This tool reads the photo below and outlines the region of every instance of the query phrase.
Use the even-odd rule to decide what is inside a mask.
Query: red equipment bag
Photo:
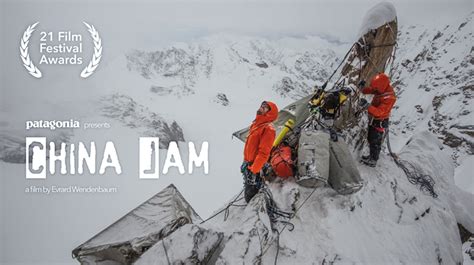
[[[292,159],[292,151],[290,147],[285,145],[280,145],[274,149],[271,154],[270,163],[274,173],[279,177],[285,179],[289,177],[294,175],[293,170],[294,161]]]

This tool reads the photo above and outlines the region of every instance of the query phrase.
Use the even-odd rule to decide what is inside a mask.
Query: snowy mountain
[[[192,100],[201,100],[203,96],[209,98],[202,104],[216,103],[232,108],[233,100],[240,101],[277,97],[277,101],[287,104],[292,99],[298,99],[312,92],[314,85],[322,84],[334,69],[349,45],[344,43],[338,46],[317,36],[300,39],[291,38],[276,40],[226,35],[216,35],[198,40],[190,44],[181,44],[158,51],[148,52],[134,50],[126,55],[126,62],[129,75],[135,73],[147,80],[146,88],[158,97],[173,95],[178,97],[198,93]],[[392,79],[398,98],[392,118],[392,143],[396,150],[400,149],[411,136],[421,131],[428,130],[436,134],[451,152],[457,166],[455,179],[459,186],[470,192],[474,192],[474,184],[466,175],[468,166],[473,160],[474,144],[472,94],[474,82],[474,64],[472,43],[472,13],[460,21],[458,25],[448,25],[439,29],[428,28],[424,26],[401,26],[399,30],[398,43],[395,62],[391,71]]]
[[[136,264],[163,264],[186,260],[191,263],[230,264],[250,263],[309,264],[350,264],[354,263],[373,264],[399,263],[404,264],[460,264],[473,258],[471,242],[463,245],[459,238],[458,222],[470,231],[474,231],[473,185],[469,173],[472,169],[472,98],[473,78],[472,13],[455,26],[451,25],[440,29],[431,29],[421,26],[400,26],[398,48],[392,76],[398,97],[392,120],[391,140],[399,157],[412,163],[418,173],[430,175],[435,180],[436,199],[420,191],[419,187],[411,184],[402,170],[385,153],[376,169],[358,166],[367,185],[359,192],[350,196],[340,195],[328,187],[313,190],[301,187],[292,181],[271,183],[268,187],[270,193],[261,193],[247,205],[241,203],[242,197],[238,196],[214,215],[209,221],[183,225],[168,237],[163,237],[142,256],[136,260]],[[348,45],[344,44],[339,46],[315,37],[269,40],[258,38],[224,35],[215,35],[187,44],[180,44],[157,51],[148,52],[135,50],[127,54],[121,65],[127,66],[120,76],[130,80],[132,74],[140,83],[138,90],[129,90],[124,82],[113,91],[125,94],[156,112],[173,119],[179,123],[188,139],[205,139],[210,136],[224,151],[233,152],[227,139],[222,136],[250,120],[248,108],[253,108],[263,99],[271,98],[284,105],[311,92],[314,85],[323,83],[332,71]],[[213,173],[228,176],[228,168],[237,168],[239,162],[225,158],[216,159],[224,168]],[[200,106],[200,113],[179,113],[169,100],[175,100],[186,106]],[[268,194],[282,211],[293,214],[292,218],[275,217],[268,202]],[[224,124],[218,132],[214,132],[216,119]]]
[[[392,76],[399,99],[393,112],[392,127],[395,138],[406,140],[413,134],[426,129],[436,134],[443,143],[449,150],[458,167],[455,178],[458,185],[469,192],[474,193],[474,184],[468,168],[474,161],[474,132],[473,117],[474,105],[473,99],[474,87],[474,49],[472,45],[473,37],[473,13],[472,13],[455,25],[448,25],[439,29],[428,28],[424,26],[401,26],[398,39],[398,48]]]
[[[127,69],[140,75],[147,80],[152,80],[156,85],[150,86],[150,91],[163,95],[172,94],[178,96],[193,94],[200,88],[199,79],[212,79],[219,75],[235,75],[235,71],[257,72],[262,76],[278,77],[278,82],[274,83],[273,87],[281,96],[297,98],[311,92],[315,82],[323,83],[330,74],[338,59],[335,51],[329,48],[330,42],[315,37],[300,40],[306,47],[302,49],[288,42],[299,42],[295,39],[272,41],[261,38],[240,37],[222,34],[201,39],[195,43],[178,45],[158,51],[149,52],[134,50],[126,54]],[[325,42],[326,48],[319,48],[321,42]]]
[[[170,125],[161,117],[158,114],[150,112],[147,108],[139,104],[129,97],[124,95],[114,94],[109,96],[105,96],[100,100],[102,107],[102,115],[108,118],[114,119],[119,121],[127,127],[139,130],[141,136],[156,137],[160,137],[160,148],[166,149],[171,141],[185,141],[182,130],[178,124],[174,121]]]

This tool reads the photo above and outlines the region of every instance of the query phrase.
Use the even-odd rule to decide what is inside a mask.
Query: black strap
[[[373,127],[382,128],[388,128],[389,123],[389,119],[378,120],[374,119],[373,119],[371,123],[372,128]]]

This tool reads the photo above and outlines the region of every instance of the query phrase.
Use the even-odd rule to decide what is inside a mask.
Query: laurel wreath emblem
[[[40,70],[36,67],[30,58],[28,48],[29,40],[31,36],[39,22],[36,22],[28,27],[23,34],[23,35],[20,42],[20,56],[23,62],[24,66],[31,75],[37,78],[41,78],[42,74]]]
[[[88,29],[89,33],[90,33],[94,43],[94,51],[93,56],[91,60],[88,65],[83,70],[80,75],[82,78],[86,78],[93,74],[100,62],[102,54],[102,48],[101,39],[98,32],[97,31],[94,27],[93,25],[89,25],[88,23],[84,22],[83,22]]]
[[[27,69],[28,73],[37,78],[41,78],[42,74],[40,70],[35,66],[29,55],[29,41],[35,29],[39,22],[33,24],[28,26],[24,32],[20,42],[20,57],[22,61],[25,68]],[[86,78],[93,74],[100,62],[102,54],[102,46],[101,39],[98,32],[93,25],[83,22],[87,28],[93,40],[94,48],[94,52],[91,60],[87,66],[83,69],[80,75],[82,78]]]

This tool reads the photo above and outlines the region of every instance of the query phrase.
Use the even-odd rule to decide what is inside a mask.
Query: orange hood
[[[278,116],[278,112],[279,112],[277,105],[275,103],[268,101],[264,101],[269,105],[270,109],[267,113],[266,113],[262,115],[257,114],[254,122],[257,124],[260,124],[268,122],[272,122],[276,120]]]

